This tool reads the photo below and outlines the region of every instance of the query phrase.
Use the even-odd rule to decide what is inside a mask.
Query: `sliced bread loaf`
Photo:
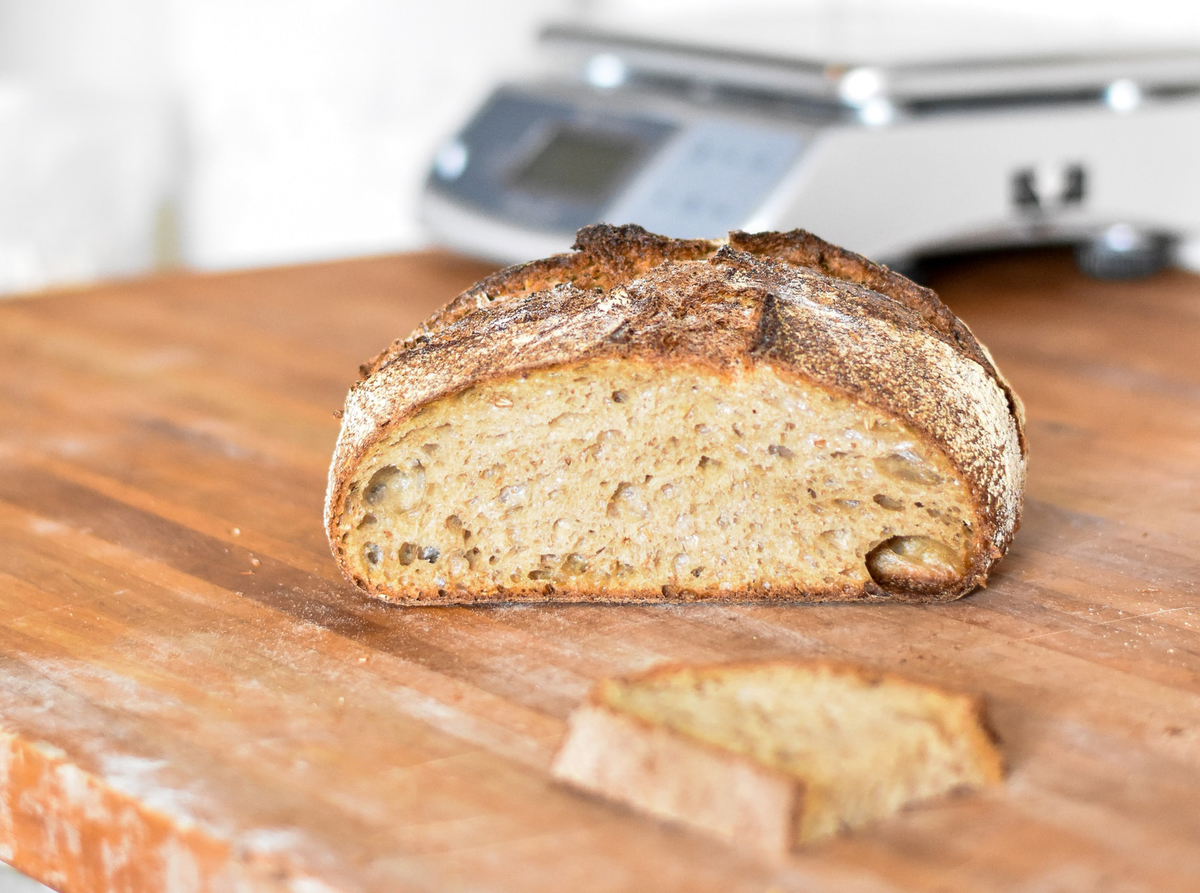
[[[953,599],[981,583],[1016,531],[1026,470],[1020,405],[982,346],[930,291],[807,233],[731,235],[727,242],[672,241],[637,228],[599,226],[580,231],[576,252],[508,269],[467,291],[363,369],[365,378],[351,390],[330,475],[325,515],[330,543],[345,575],[372,594],[413,605],[493,601],[828,600]]]

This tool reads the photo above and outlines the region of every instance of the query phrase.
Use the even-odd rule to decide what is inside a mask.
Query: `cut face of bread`
[[[726,374],[693,363],[664,368],[641,362],[604,359],[493,380],[426,405],[379,442],[358,467],[344,510],[346,563],[354,575],[385,591],[437,591],[458,598],[489,591],[543,597],[558,591],[580,598],[751,593],[762,596],[824,591],[851,597],[872,581],[889,594],[937,593],[963,577],[977,523],[969,492],[945,456],[900,421],[857,401],[830,393],[766,365]]]
[[[326,525],[333,552],[347,577],[371,593],[406,604],[530,601],[796,600],[951,599],[982,583],[1017,529],[1025,470],[1020,404],[972,334],[927,290],[807,234],[731,234],[730,244],[666,240],[634,227],[581,230],[579,252],[510,269],[466,292],[369,365],[348,399],[326,499]]]
[[[978,699],[893,677],[837,665],[770,663],[755,665],[657,670],[633,679],[604,681],[571,719],[568,734],[552,769],[559,779],[671,820],[683,822],[739,843],[778,852],[883,818],[915,802],[1000,781],[1003,764],[985,724]]]

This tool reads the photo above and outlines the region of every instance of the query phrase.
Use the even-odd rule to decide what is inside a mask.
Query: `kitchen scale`
[[[633,23],[580,21],[548,27],[540,36],[545,66],[535,77],[499,86],[452,139],[437,151],[423,196],[423,220],[438,242],[507,263],[567,250],[578,227],[599,221],[633,223],[672,237],[720,237],[730,230],[787,230],[797,226],[902,269],[926,255],[1016,245],[1073,243],[1080,266],[1098,276],[1142,275],[1169,263],[1200,270],[1200,48],[1173,48],[1145,37],[1036,27],[1027,20],[931,17],[862,5],[799,17],[783,12]]]

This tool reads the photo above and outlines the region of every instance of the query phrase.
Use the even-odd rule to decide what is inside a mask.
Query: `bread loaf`
[[[1000,781],[1004,767],[977,698],[835,663],[778,663],[657,669],[637,677],[603,681],[570,719],[567,736],[553,764],[553,774],[562,781],[669,820],[680,822],[735,843],[775,853],[883,818],[915,802]]]
[[[982,583],[1013,537],[1021,506],[1026,461],[1020,404],[984,349],[930,290],[804,232],[730,235],[727,241],[669,240],[634,226],[581,229],[573,253],[507,269],[478,283],[367,365],[349,396],[329,479],[325,518],[333,553],[347,577],[374,595],[411,605],[503,601],[824,600],[953,599]]]

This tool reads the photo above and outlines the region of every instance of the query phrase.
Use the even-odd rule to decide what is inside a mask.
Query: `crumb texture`
[[[379,590],[451,600],[483,593],[594,598],[754,592],[763,596],[797,590],[850,598],[873,581],[881,594],[945,590],[963,577],[976,526],[969,492],[945,457],[901,423],[878,410],[779,373],[766,363],[730,376],[689,364],[666,369],[630,361],[600,360],[484,383],[430,404],[388,434],[365,458],[349,488],[340,535],[351,571]]]
[[[601,684],[594,698],[599,705],[741,756],[799,780],[802,790],[792,843],[804,843],[887,816],[914,802],[998,781],[1002,773],[1000,758],[980,718],[981,710],[975,698],[895,678],[830,665],[766,664],[756,666],[663,670],[632,681],[611,680]]]

